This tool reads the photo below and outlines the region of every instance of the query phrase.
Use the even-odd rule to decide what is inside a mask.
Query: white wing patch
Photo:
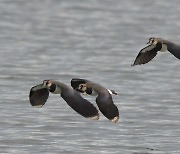
[[[99,115],[95,115],[97,116],[89,117],[89,119],[94,120],[98,120],[99,119]]]
[[[113,95],[117,95],[117,93],[113,90],[111,90],[107,89],[110,94]]]
[[[112,119],[110,120],[115,123],[118,121],[119,117],[117,116]]]

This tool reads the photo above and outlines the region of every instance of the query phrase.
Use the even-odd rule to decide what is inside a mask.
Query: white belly
[[[167,45],[166,44],[162,44],[162,47],[160,51],[163,52],[167,52]]]

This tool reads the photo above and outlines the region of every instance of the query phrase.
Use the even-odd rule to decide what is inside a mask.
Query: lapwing
[[[132,65],[132,66],[137,65],[145,64],[152,60],[157,54],[158,50],[159,51],[163,52],[168,51],[172,54],[177,58],[180,59],[180,45],[174,43],[170,41],[160,38],[151,37],[148,42],[147,44],[149,44],[149,45],[142,49],[141,49],[134,62]]]
[[[94,82],[84,79],[75,78],[71,80],[71,86],[75,89],[81,93],[85,93],[89,95],[96,94],[97,94],[96,101],[97,105],[99,109],[105,117],[113,122],[117,122],[119,118],[119,111],[116,105],[114,103],[111,94],[118,94],[113,90],[111,90],[107,89],[100,85]]]
[[[37,107],[42,107],[46,102],[49,96],[49,92],[53,93],[54,94],[60,94],[61,97],[66,101],[68,105],[78,113],[84,117],[92,119],[97,120],[99,119],[99,115],[98,111],[94,105],[87,100],[82,97],[79,92],[78,92],[71,87],[66,85],[63,83],[53,80],[44,80],[43,83],[35,86],[30,89],[29,98],[31,105]]]

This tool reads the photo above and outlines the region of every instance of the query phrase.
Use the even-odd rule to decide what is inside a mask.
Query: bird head
[[[164,44],[165,42],[165,40],[161,38],[152,37],[148,39],[150,40],[146,43],[152,45],[157,45],[155,44],[160,43]]]
[[[74,89],[82,93],[87,94],[91,94],[92,92],[92,88],[88,88],[88,86],[86,80],[82,79],[77,79],[75,78],[71,80],[71,85],[73,88]]]
[[[152,44],[156,45],[158,41],[157,38],[153,37],[149,38],[149,41],[146,43],[148,44]]]
[[[54,93],[56,90],[56,84],[53,83],[52,80],[44,80],[43,82],[43,86],[45,86],[50,92]]]

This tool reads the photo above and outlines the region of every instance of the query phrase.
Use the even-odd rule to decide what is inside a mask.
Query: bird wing
[[[119,118],[119,111],[117,107],[113,102],[112,97],[109,93],[108,91],[104,91],[101,95],[100,93],[96,99],[96,102],[98,106],[100,111],[101,111],[104,116],[113,122],[117,122]]]
[[[167,50],[177,58],[180,59],[180,45],[179,45],[169,42],[167,46]]]
[[[155,45],[152,44],[145,47],[146,48],[141,49],[134,62],[132,65],[132,66],[137,65],[139,65],[147,63],[153,59],[157,54],[157,52],[161,50],[162,46],[162,43],[159,42]]]
[[[40,84],[38,85],[37,85],[33,87],[30,89],[29,98],[30,102],[32,106],[41,107],[44,105],[47,100],[49,96],[49,92],[47,88],[42,85],[44,84]]]
[[[98,111],[94,105],[87,100],[82,97],[77,91],[71,88],[72,89],[68,89],[70,90],[65,92],[62,91],[61,96],[67,103],[68,105],[78,113],[83,116],[87,118],[98,120],[99,119],[99,115]]]

